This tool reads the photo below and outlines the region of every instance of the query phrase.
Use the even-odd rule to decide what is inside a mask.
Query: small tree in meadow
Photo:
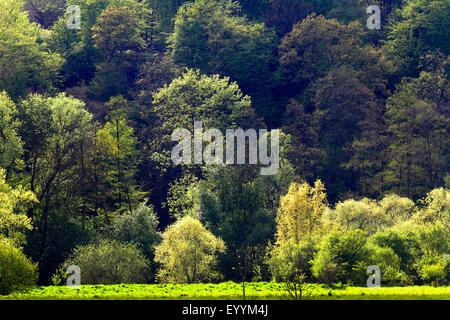
[[[164,233],[162,243],[156,248],[155,257],[155,262],[159,262],[162,266],[157,276],[160,282],[165,283],[195,283],[213,281],[220,278],[220,274],[216,271],[217,261],[217,253],[221,253],[225,252],[225,245],[222,239],[216,237],[202,225],[200,221],[190,216],[185,216],[167,229]]]

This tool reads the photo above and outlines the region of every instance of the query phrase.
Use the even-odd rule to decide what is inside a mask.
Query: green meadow
[[[140,284],[96,285],[84,285],[77,289],[72,289],[65,286],[41,286],[26,292],[15,293],[5,296],[0,296],[0,300],[124,300],[204,300],[208,299],[227,300],[242,300],[242,284],[231,282],[217,284],[158,284],[144,285]],[[450,300],[450,286],[437,287],[425,286],[392,287],[370,288],[362,287],[340,286],[328,287],[324,285],[306,284],[302,295],[305,300],[433,300]],[[277,283],[258,282],[246,284],[246,299],[251,300],[286,300],[290,298],[283,284]]]

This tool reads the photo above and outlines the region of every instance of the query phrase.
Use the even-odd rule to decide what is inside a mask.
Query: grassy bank
[[[204,299],[237,300],[242,299],[242,284],[227,282],[219,284],[192,284],[188,285],[176,284],[128,285],[123,284],[117,285],[85,285],[78,289],[70,289],[65,286],[54,286],[38,287],[27,292],[19,293],[14,293],[8,296],[0,296],[0,299],[41,299],[48,300],[71,299],[128,299],[132,300],[145,299],[151,300],[178,299],[200,300]],[[330,288],[323,285],[307,284],[304,293],[305,299],[314,299],[325,300],[334,299],[338,300],[349,299],[362,299],[367,300],[378,299],[389,300],[418,299],[441,299],[450,300],[450,287],[413,286],[407,287],[386,287],[370,289],[362,287],[341,286]],[[271,283],[247,283],[246,288],[247,299],[268,299],[272,300],[289,299],[288,295],[284,288],[283,284]]]

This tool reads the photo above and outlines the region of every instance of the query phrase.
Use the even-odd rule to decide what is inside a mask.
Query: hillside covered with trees
[[[368,265],[380,266],[383,285],[448,284],[450,280],[450,0],[0,0],[0,295],[37,284],[65,284],[69,265],[80,266],[83,284],[236,282],[257,281],[366,284]],[[279,170],[273,175],[260,175],[261,164],[213,165],[175,165],[171,158],[173,132],[180,127],[194,132],[193,121],[202,121],[203,129],[280,129]],[[381,29],[367,27],[367,6],[381,7]]]

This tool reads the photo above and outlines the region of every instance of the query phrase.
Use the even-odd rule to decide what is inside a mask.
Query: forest
[[[283,282],[294,298],[304,283],[366,285],[368,266],[378,266],[383,286],[431,285],[446,286],[450,281],[450,0],[20,0],[0,0],[0,296],[38,285],[61,286],[71,281],[69,270],[81,274],[81,285],[154,284],[242,283],[245,298],[245,282]],[[201,121],[203,131],[210,129],[222,134],[231,129],[279,131],[279,169],[272,175],[262,175],[262,163],[224,164],[174,163],[171,154],[174,147],[173,132],[182,127],[195,136],[194,121]],[[216,139],[214,145],[222,150],[224,141]],[[381,12],[366,10],[375,5]]]

